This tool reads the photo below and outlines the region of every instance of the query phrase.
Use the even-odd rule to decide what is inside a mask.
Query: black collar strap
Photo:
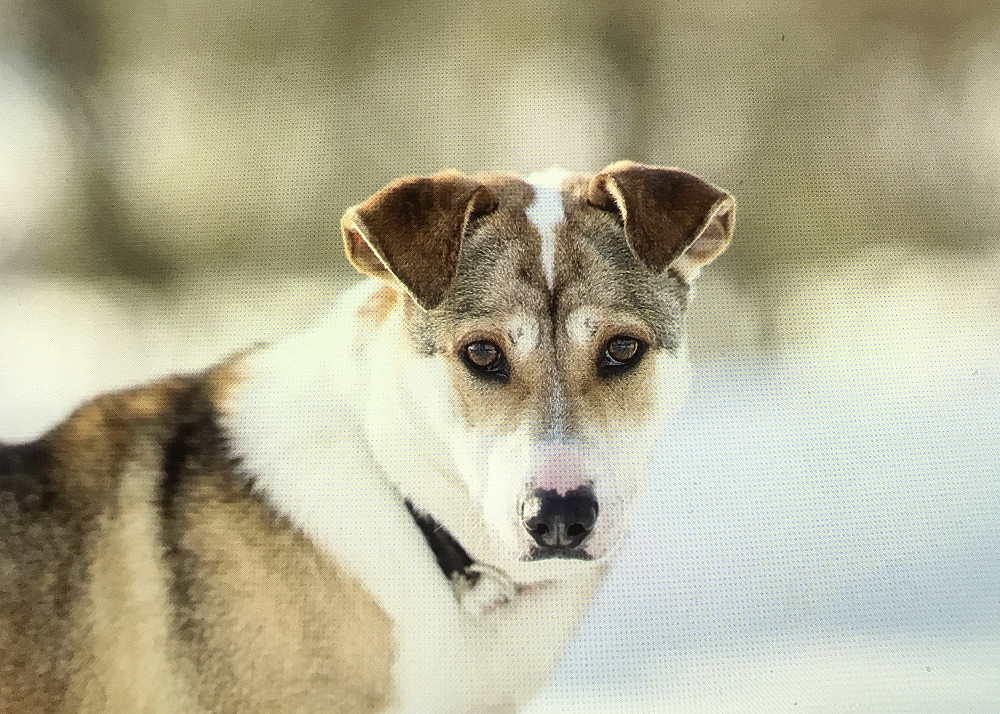
[[[440,568],[452,586],[456,598],[462,607],[475,614],[485,614],[492,611],[499,605],[512,602],[522,590],[506,574],[494,567],[474,561],[456,539],[432,516],[419,512],[407,498],[405,502],[411,515],[423,534],[437,561]]]
[[[431,516],[418,512],[408,498],[405,502],[411,515],[422,532],[436,558],[439,566],[450,582],[457,576],[469,577],[473,586],[479,577],[479,573],[470,573],[468,569],[473,565],[473,560],[453,536],[439,523]]]

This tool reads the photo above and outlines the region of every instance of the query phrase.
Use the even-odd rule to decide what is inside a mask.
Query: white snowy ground
[[[930,260],[911,255],[874,253],[840,264],[802,272],[793,284],[798,291],[778,318],[777,330],[798,344],[778,355],[695,362],[693,388],[682,414],[664,433],[645,510],[596,604],[550,686],[530,711],[538,712],[1000,712],[1000,255]],[[752,312],[723,282],[709,283],[695,303],[695,328],[708,315],[739,332]]]
[[[804,319],[819,336],[781,355],[698,360],[688,405],[664,435],[644,510],[604,589],[551,684],[530,712],[1000,712],[1000,353],[996,315],[1000,312],[1000,290],[918,267],[884,288],[876,305],[853,299],[856,288],[837,277],[817,279],[781,327],[793,334]],[[130,290],[0,276],[0,441],[35,437],[93,393],[208,363],[231,350],[303,326],[331,301],[338,285],[298,279],[245,286],[239,275],[190,286],[157,303],[137,301]],[[736,322],[745,312],[710,285],[699,303]],[[942,291],[913,298],[921,278],[936,274]]]
[[[652,488],[631,539],[554,680],[531,712],[701,711],[708,712],[1000,712],[1000,371],[995,364],[974,366],[927,390],[874,395],[822,380],[812,364],[793,359],[785,363],[762,362],[700,365],[691,398],[661,447]]]

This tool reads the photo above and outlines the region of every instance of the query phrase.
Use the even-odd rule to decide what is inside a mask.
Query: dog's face
[[[364,272],[382,277],[404,293],[405,326],[411,358],[400,361],[414,404],[448,451],[446,458],[481,511],[482,521],[518,561],[600,561],[617,542],[647,474],[653,438],[679,406],[687,384],[682,329],[691,280],[730,242],[733,202],[727,194],[685,172],[620,163],[594,176],[543,175],[536,185],[511,177],[468,178],[454,173],[397,182],[344,215],[344,236],[349,258]]]

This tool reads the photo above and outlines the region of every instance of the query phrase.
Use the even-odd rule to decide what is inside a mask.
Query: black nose
[[[598,513],[598,503],[590,487],[581,487],[562,495],[550,490],[538,490],[525,497],[522,503],[521,513],[523,525],[538,545],[551,549],[568,550],[579,547],[594,528]]]

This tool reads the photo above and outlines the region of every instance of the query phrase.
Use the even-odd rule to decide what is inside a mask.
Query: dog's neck
[[[359,483],[327,483],[318,471],[309,483],[281,476],[290,469],[289,453],[305,459],[316,450],[348,448],[359,478],[378,481],[370,486],[396,493],[401,512],[393,521],[395,528],[403,521],[415,522],[404,505],[404,498],[446,530],[493,585],[489,588],[474,587],[491,603],[511,589],[530,589],[552,575],[540,575],[536,566],[518,561],[497,540],[483,520],[473,493],[462,479],[442,437],[455,415],[428,401],[422,390],[442,387],[428,382],[448,378],[430,358],[417,356],[406,346],[401,306],[388,311],[376,325],[366,317],[364,306],[377,294],[378,284],[372,280],[347,293],[338,311],[310,331],[251,355],[244,363],[247,381],[238,391],[227,420],[236,452],[260,489],[283,515],[288,515],[319,541],[332,537],[324,529],[335,527],[303,505],[318,498],[351,499],[352,488],[370,488]]]
[[[439,523],[432,516],[420,512],[406,499],[406,506],[424,536],[444,576],[451,584],[458,602],[468,612],[478,615],[486,615],[503,606],[513,603],[520,595],[546,585],[544,581],[527,584],[517,584],[503,571],[473,560],[459,542]]]
[[[452,409],[440,403],[440,394],[449,387],[441,382],[448,377],[433,361],[440,358],[417,356],[406,342],[401,308],[397,307],[387,316],[374,335],[367,339],[367,366],[355,387],[360,420],[373,455],[386,477],[417,510],[432,517],[456,539],[476,562],[506,571],[511,570],[511,563],[477,514],[481,511],[467,485],[462,479],[443,436],[456,416]],[[511,576],[520,581],[519,573],[511,572]]]

